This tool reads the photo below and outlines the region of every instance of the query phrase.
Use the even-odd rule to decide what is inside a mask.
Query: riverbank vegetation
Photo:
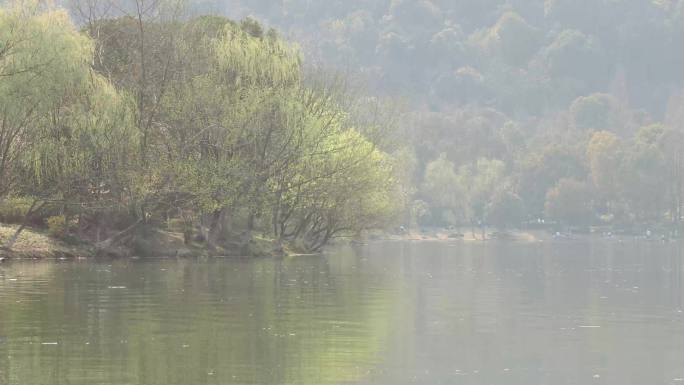
[[[606,231],[682,233],[684,79],[681,75],[684,3],[675,1],[624,3],[608,1],[349,0],[332,5],[322,2],[233,1],[228,9],[223,2],[72,0],[59,9],[35,0],[8,1],[0,14],[0,222],[16,224],[17,233],[35,227],[57,239],[90,244],[103,252],[159,249],[158,244],[182,239],[183,249],[212,254],[259,254],[318,251],[338,236],[356,236],[372,229],[407,230],[432,227],[497,228],[587,229],[594,225]],[[3,249],[12,249],[18,236],[3,240]],[[595,9],[589,21],[583,11]]]
[[[249,18],[239,23],[218,16],[186,17],[179,4],[160,2],[149,8],[122,9],[117,17],[90,18],[77,27],[64,10],[31,1],[15,1],[0,10],[0,222],[18,224],[16,234],[3,239],[2,248],[11,251],[25,227],[43,227],[52,237],[79,242],[86,240],[105,253],[138,243],[142,234],[159,230],[180,233],[186,245],[202,244],[208,253],[258,254],[260,237],[273,238],[273,252],[282,251],[287,245],[306,251],[317,251],[335,237],[387,225],[397,210],[396,162],[391,152],[396,150],[366,104],[360,105],[335,76],[304,73],[300,49]]]

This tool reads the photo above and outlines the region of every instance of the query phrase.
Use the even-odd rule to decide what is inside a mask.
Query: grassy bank
[[[83,244],[69,244],[63,241],[48,236],[46,232],[32,228],[26,228],[22,232],[11,250],[4,250],[0,247],[0,258],[26,259],[41,258],[77,258],[86,257],[93,254],[93,248]],[[0,224],[0,244],[2,244],[14,234],[18,226],[12,225]]]
[[[142,228],[127,242],[104,248],[97,247],[95,243],[84,239],[73,240],[69,242],[50,236],[47,231],[41,229],[28,227],[23,230],[11,250],[0,249],[0,258],[6,259],[42,259],[108,257],[208,257],[216,256],[257,257],[280,256],[299,253],[299,249],[288,244],[278,247],[275,241],[267,238],[255,237],[242,247],[220,246],[209,247],[203,242],[184,243],[183,234],[154,228]],[[0,245],[13,236],[18,226],[0,223]]]

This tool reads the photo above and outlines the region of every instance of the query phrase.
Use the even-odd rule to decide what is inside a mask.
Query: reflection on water
[[[495,243],[482,244],[396,243],[373,244],[359,249],[344,249],[323,257],[247,260],[175,260],[47,263],[16,263],[0,266],[0,384],[388,384],[684,384],[684,326],[681,245],[636,242],[605,242],[529,244]]]

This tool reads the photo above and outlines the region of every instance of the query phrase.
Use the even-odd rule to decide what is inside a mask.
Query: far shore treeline
[[[465,7],[479,2],[460,0],[351,0],[324,7],[325,1],[269,2],[236,1],[227,12],[221,0],[190,1],[174,0],[64,0],[62,8],[40,0],[9,0],[0,5],[0,251],[10,251],[25,230],[43,232],[66,243],[90,245],[103,253],[140,252],[175,240],[202,253],[251,255],[319,251],[337,237],[359,237],[375,230],[406,232],[433,227],[571,229],[681,234],[684,132],[684,81],[677,63],[684,63],[684,1],[611,2],[606,0],[488,1],[492,6]],[[612,23],[586,24],[575,10],[596,5],[596,17]],[[241,22],[216,15],[233,13]],[[256,20],[266,20],[282,33]]]
[[[250,15],[267,22],[298,41],[306,54],[328,66],[344,68],[366,80],[374,94],[405,98],[410,112],[402,121],[402,136],[409,145],[404,158],[413,187],[411,214],[403,217],[403,223],[448,226],[480,224],[495,227],[536,226],[565,232],[568,228],[606,232],[618,230],[639,235],[649,232],[674,233],[681,223],[684,133],[684,0],[363,0],[323,1],[203,0],[195,7],[222,12],[238,18]]]

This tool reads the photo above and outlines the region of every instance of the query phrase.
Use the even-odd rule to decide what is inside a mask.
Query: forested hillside
[[[164,230],[183,235],[186,245],[201,244],[219,252],[259,253],[259,241],[273,239],[277,251],[289,244],[306,251],[318,250],[337,236],[356,236],[369,229],[429,226],[493,226],[499,228],[554,224],[563,227],[612,226],[617,229],[663,225],[675,231],[681,220],[684,134],[684,1],[544,0],[341,0],[337,1],[213,0],[67,0],[57,7],[35,0],[6,1],[0,11],[0,222],[28,226],[46,227],[53,236],[69,240],[88,240],[106,251],[120,244],[140,246],[140,231]],[[10,250],[17,236],[0,240]]]
[[[219,0],[205,2],[200,6],[240,17],[250,15],[278,28],[300,43],[311,60],[354,74],[369,85],[370,92],[408,100],[406,142],[412,144],[415,168],[416,201],[412,210],[420,223],[449,224],[484,222],[501,225],[545,218],[573,224],[667,222],[679,222],[681,202],[681,163],[684,62],[684,1],[670,0],[619,1],[609,0],[417,0],[261,1]]]

